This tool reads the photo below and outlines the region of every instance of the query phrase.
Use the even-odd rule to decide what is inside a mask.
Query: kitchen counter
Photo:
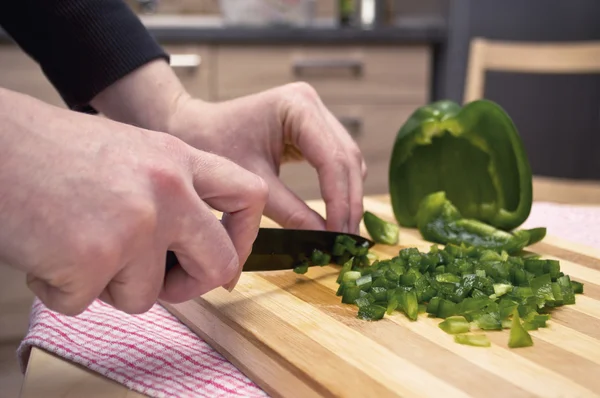
[[[258,43],[262,44],[313,43],[371,43],[384,44],[410,42],[418,42],[437,43],[443,41],[445,37],[445,25],[443,20],[436,18],[400,18],[391,26],[371,29],[349,28],[341,28],[336,26],[335,21],[328,19],[316,19],[312,25],[304,28],[283,26],[249,27],[227,26],[220,17],[171,15],[145,15],[140,17],[143,23],[157,40],[162,43]],[[13,41],[5,32],[0,28],[0,43]]]
[[[52,397],[70,397],[83,396],[106,397],[140,397],[143,396],[119,384],[85,368],[74,364],[65,359],[38,348],[33,347],[21,393],[21,398]],[[536,177],[534,181],[535,201],[554,201],[560,203],[595,205],[600,205],[600,183],[594,182],[568,181]],[[559,247],[561,240],[554,237],[548,236],[545,243]],[[366,198],[370,200],[388,200],[386,195]],[[575,248],[574,244],[569,243],[570,247]],[[581,247],[582,253],[585,248]]]

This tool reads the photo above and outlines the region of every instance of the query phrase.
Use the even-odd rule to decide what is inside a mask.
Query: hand
[[[269,195],[264,214],[281,225],[288,228],[326,229],[347,232],[357,232],[363,212],[362,197],[367,168],[358,146],[334,116],[327,109],[313,88],[304,83],[294,83],[226,102],[214,104],[191,98],[166,62],[155,61],[142,66],[98,94],[92,101],[93,106],[112,119],[177,136],[192,146],[224,156],[263,178],[269,184]],[[286,162],[306,160],[317,170],[322,196],[326,204],[326,220],[312,210],[282,183],[278,176],[280,165]]]
[[[221,103],[213,104],[182,96],[170,120],[168,131],[191,145],[226,157],[260,176],[268,183],[270,192],[264,214],[281,225],[288,228],[326,229],[347,232],[357,232],[363,213],[363,183],[367,170],[362,154],[354,141],[334,116],[329,112],[313,88],[303,83],[294,83],[256,94]],[[278,177],[281,163],[306,160],[317,170],[322,196],[326,205],[327,221],[312,210],[289,189]]]
[[[234,287],[255,238],[268,193],[263,179],[216,155],[197,150],[172,136],[49,106],[29,97],[0,89],[0,220],[0,262],[26,271],[29,288],[51,309],[70,315],[80,314],[94,299],[99,298],[128,313],[139,313],[147,310],[160,298],[173,303],[191,299],[219,286]],[[166,250],[174,250],[181,263],[164,277]],[[209,206],[226,214],[221,224]]]

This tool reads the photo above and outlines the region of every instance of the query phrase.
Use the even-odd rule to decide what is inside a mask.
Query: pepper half
[[[389,171],[389,187],[393,210],[398,223],[405,227],[415,227],[417,223],[416,216],[420,201],[431,192],[443,191],[464,217],[481,221],[503,230],[511,230],[521,225],[530,214],[532,203],[532,172],[523,143],[512,120],[500,106],[490,100],[476,100],[461,107],[455,102],[443,100],[418,108],[398,131],[391,156]]]

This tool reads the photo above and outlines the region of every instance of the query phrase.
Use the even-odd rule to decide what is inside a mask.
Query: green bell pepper
[[[544,238],[546,233],[544,228],[537,228],[530,230],[519,230],[512,232],[507,232],[475,219],[464,218],[457,208],[447,198],[445,192],[441,191],[429,194],[423,198],[417,212],[417,226],[423,238],[429,241],[444,244],[450,243],[459,246],[463,244],[479,248],[500,251],[505,251],[510,255]]]
[[[532,172],[523,143],[511,119],[499,105],[488,100],[476,100],[461,107],[455,102],[443,100],[418,108],[398,131],[392,152],[389,169],[389,190],[395,218],[402,227],[415,227],[417,223],[417,211],[422,198],[433,192],[443,191],[464,217],[481,221],[502,230],[511,230],[521,225],[530,214],[532,203]]]

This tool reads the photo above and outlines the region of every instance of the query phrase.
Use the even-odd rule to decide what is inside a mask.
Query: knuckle
[[[289,214],[285,218],[283,224],[288,228],[301,229],[310,224],[310,219],[302,212],[297,211]]]
[[[299,81],[297,82],[289,83],[288,88],[295,93],[307,99],[311,100],[315,99],[319,97],[317,90],[310,84],[304,81]]]
[[[158,216],[156,206],[154,202],[148,199],[142,199],[144,198],[133,201],[129,203],[128,213],[132,218],[133,228],[128,230],[139,231],[151,231],[155,229],[158,223]]]
[[[269,194],[269,187],[266,181],[262,177],[257,176],[257,181],[252,192],[253,199],[258,201],[263,204],[267,202]]]
[[[153,186],[158,192],[165,193],[171,193],[176,195],[182,192],[185,188],[185,184],[180,171],[173,165],[152,163],[147,166],[147,173]]]

